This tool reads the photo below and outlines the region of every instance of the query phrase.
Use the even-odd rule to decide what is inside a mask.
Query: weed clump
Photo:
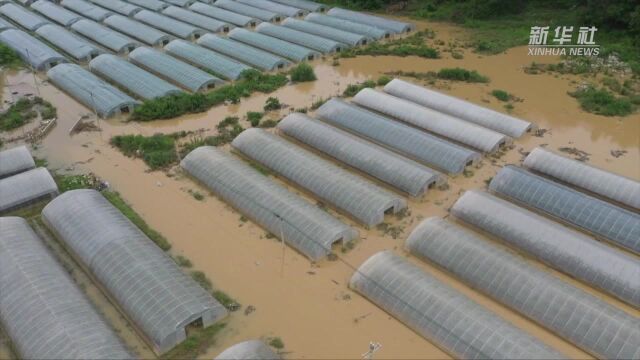
[[[147,165],[153,170],[158,169],[165,168],[176,163],[178,158],[175,146],[175,141],[172,136],[161,134],[158,134],[148,137],[140,135],[118,135],[111,138],[111,144],[117,148],[125,155],[131,157],[137,157],[142,158]]]
[[[269,339],[269,345],[276,349],[280,350],[284,348],[284,343],[281,338],[277,337],[276,337]]]
[[[376,86],[376,82],[372,80],[367,80],[367,81],[357,84],[351,84],[347,86],[342,95],[344,97],[352,97],[356,95],[357,93],[366,88],[375,88]]]
[[[509,101],[512,97],[509,93],[503,90],[496,89],[491,92],[491,93],[494,97],[501,101],[505,102]]]
[[[260,112],[256,112],[250,111],[251,112],[247,112],[246,116],[252,127],[258,127],[260,123],[260,121],[263,117],[265,113]]]
[[[362,55],[381,56],[401,56],[399,57],[415,56],[432,59],[439,58],[439,53],[436,49],[431,47],[426,44],[426,40],[431,37],[431,33],[427,31],[419,31],[414,34],[407,37],[385,42],[378,42],[372,43],[366,46],[356,48],[348,49],[340,53],[338,57],[345,58],[351,58]]]
[[[273,111],[278,110],[282,108],[282,105],[277,97],[269,97],[266,101],[264,107],[262,108],[266,111]]]
[[[603,88],[599,89],[590,86],[569,93],[569,95],[577,99],[583,110],[600,115],[607,116],[625,116],[631,114],[634,110],[633,104],[629,99],[616,97],[610,92]]]
[[[291,69],[290,72],[291,80],[294,82],[308,82],[317,80],[317,78],[312,67],[308,63],[304,62]]]
[[[469,70],[462,68],[457,67],[455,68],[443,68],[437,73],[437,77],[441,79],[459,81],[469,82],[474,83],[489,83],[489,78],[480,74],[474,70]]]

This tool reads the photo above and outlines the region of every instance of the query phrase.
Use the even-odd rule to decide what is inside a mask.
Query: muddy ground
[[[483,56],[461,48],[464,59],[453,59],[449,53],[442,53],[442,58],[433,60],[414,57],[362,57],[341,60],[333,67],[331,58],[313,63],[318,80],[311,83],[287,86],[269,95],[255,95],[237,105],[216,107],[205,113],[146,123],[126,123],[119,119],[101,120],[98,124],[102,131],[84,132],[70,136],[69,129],[80,116],[91,112],[40,78],[36,90],[32,74],[10,72],[4,75],[4,100],[14,91],[38,93],[58,108],[58,124],[33,153],[47,159],[51,168],[71,172],[92,172],[110,183],[153,228],[164,234],[173,246],[172,253],[190,258],[196,269],[205,272],[214,284],[244,305],[243,309],[232,314],[217,341],[201,358],[212,358],[229,345],[252,338],[280,337],[285,343],[284,358],[360,358],[372,340],[383,345],[376,358],[412,359],[421,358],[449,358],[446,354],[362,297],[346,288],[354,268],[378,251],[390,248],[401,254],[404,240],[421,219],[432,216],[446,216],[447,210],[464,190],[485,187],[487,181],[505,164],[519,164],[527,151],[543,144],[554,150],[563,147],[575,148],[589,153],[587,162],[640,181],[640,117],[637,113],[623,118],[598,116],[582,111],[576,100],[568,95],[584,79],[576,75],[526,74],[522,69],[533,61],[558,62],[554,57],[534,58],[527,56],[527,47],[517,47],[499,55]],[[282,116],[292,109],[310,106],[313,101],[339,94],[350,84],[377,77],[388,71],[427,71],[456,66],[474,70],[492,79],[488,85],[438,81],[432,85],[448,93],[500,111],[506,111],[503,104],[489,94],[494,89],[505,90],[523,100],[514,103],[513,114],[533,122],[546,131],[541,137],[528,135],[516,141],[514,147],[501,157],[484,157],[481,167],[466,175],[450,178],[448,190],[433,190],[421,199],[409,199],[410,216],[400,220],[388,215],[386,222],[401,229],[402,233],[396,240],[376,229],[366,229],[340,214],[336,215],[358,228],[361,236],[353,250],[339,254],[341,261],[323,261],[315,265],[290,248],[283,249],[278,240],[265,238],[265,231],[253,223],[240,221],[241,215],[177,170],[149,172],[142,160],[126,157],[107,143],[112,136],[118,134],[150,134],[204,129],[204,135],[215,134],[215,124],[228,115],[242,116],[248,111],[261,111],[267,97],[275,96],[291,108],[282,110]],[[498,314],[572,358],[590,358],[587,354],[529,321],[472,290],[441,271],[412,258],[410,260]],[[150,356],[150,352],[111,305],[87,281],[88,292],[94,293],[102,312],[115,323],[120,335],[144,357]],[[427,23],[419,25],[436,31],[435,41],[464,41],[468,35],[465,30],[447,25]],[[603,294],[558,275],[636,316],[640,313]],[[203,202],[195,200],[188,190],[197,190],[207,195]],[[256,310],[245,316],[244,309],[251,304]],[[627,151],[615,158],[610,151]],[[0,334],[0,358],[3,353]]]

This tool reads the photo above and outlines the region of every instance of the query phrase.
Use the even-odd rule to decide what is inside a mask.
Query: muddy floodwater
[[[91,112],[40,77],[36,88],[32,74],[23,72],[5,73],[3,99],[8,99],[12,92],[37,92],[58,108],[58,124],[37,147],[34,155],[47,159],[52,169],[81,173],[92,172],[106,181],[155,229],[165,235],[172,245],[172,253],[190,258],[196,270],[204,271],[214,284],[240,302],[243,308],[232,314],[216,342],[202,357],[210,359],[232,344],[252,338],[279,337],[284,341],[284,358],[361,358],[372,340],[382,345],[375,358],[396,359],[449,358],[444,352],[347,287],[355,267],[380,250],[391,249],[403,255],[403,241],[422,219],[432,216],[446,216],[448,209],[465,190],[481,188],[505,164],[519,164],[527,152],[540,144],[554,150],[564,147],[587,151],[589,163],[640,181],[640,115],[636,113],[623,118],[599,116],[582,111],[577,101],[566,93],[586,80],[576,75],[526,74],[522,69],[533,61],[550,63],[561,61],[555,57],[532,58],[525,47],[516,47],[500,55],[483,56],[461,48],[464,59],[454,59],[446,52],[438,59],[363,56],[351,59],[341,59],[336,67],[330,58],[313,63],[318,80],[310,83],[286,86],[271,94],[257,94],[237,105],[215,107],[205,113],[145,123],[125,122],[121,119],[99,120],[100,130],[69,135],[69,130],[80,116]],[[281,111],[281,116],[296,108],[308,107],[316,100],[340,94],[349,85],[393,71],[427,72],[457,66],[476,71],[492,80],[487,84],[437,81],[433,86],[449,94],[504,112],[504,104],[489,94],[494,89],[503,89],[522,100],[514,102],[513,115],[533,122],[546,131],[540,136],[527,135],[515,141],[514,147],[501,157],[484,157],[481,166],[464,175],[448,179],[449,189],[432,190],[422,198],[409,200],[410,215],[401,220],[387,215],[386,222],[403,230],[396,240],[377,229],[366,229],[330,209],[333,214],[358,228],[361,235],[353,250],[338,253],[340,260],[314,264],[276,239],[265,238],[265,230],[250,222],[241,222],[241,215],[177,170],[150,172],[142,160],[128,158],[108,144],[113,135],[166,133],[185,130],[203,130],[202,135],[214,134],[216,124],[226,116],[242,116],[248,111],[260,111],[269,95],[277,97],[289,107]],[[591,358],[587,354],[528,320],[467,287],[441,271],[410,256],[412,262],[571,358]],[[424,23],[420,27],[436,30],[436,40],[464,41],[467,35],[464,30],[448,25]],[[640,316],[640,312],[557,273],[561,277],[626,311],[632,316]],[[146,358],[151,354],[132,331],[121,331],[121,335]],[[197,190],[207,195],[204,201],[196,201],[188,190]],[[118,313],[108,309],[105,316],[117,319]],[[256,310],[245,316],[244,308],[253,306]],[[612,151],[626,151],[622,156],[614,157]],[[410,81],[425,85],[424,81],[406,78]]]

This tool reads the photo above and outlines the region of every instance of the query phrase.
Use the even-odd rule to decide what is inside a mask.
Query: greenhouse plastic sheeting
[[[240,14],[235,13],[227,10],[209,5],[204,3],[196,2],[188,8],[193,11],[201,14],[236,26],[245,27],[252,27],[257,25],[260,21],[258,19]]]
[[[193,92],[204,90],[214,87],[224,82],[222,80],[208,73],[157,50],[145,47],[140,47],[129,54],[130,61],[159,75]]]
[[[455,117],[462,119],[515,138],[520,137],[532,129],[532,123],[519,119],[455,97],[395,78],[384,87],[384,91],[389,94],[418,104]]]
[[[197,1],[195,0],[162,0],[172,5],[183,7],[187,7]]]
[[[131,16],[137,12],[142,10],[142,8],[132,4],[119,0],[88,0],[93,3],[107,9],[119,14],[126,16]]]
[[[333,53],[342,50],[350,46],[329,39],[281,26],[265,22],[260,24],[256,27],[256,31],[262,34],[267,35],[302,46],[319,51],[323,53]]]
[[[390,19],[378,16],[370,15],[355,11],[334,7],[327,12],[328,15],[368,25],[390,30],[396,33],[404,33],[409,32],[416,28],[414,24],[413,24]]]
[[[434,217],[425,220],[416,227],[408,238],[405,245],[411,253],[423,259],[429,260],[454,274],[468,284],[500,302],[524,315],[598,358],[603,359],[631,359],[640,358],[640,319],[632,316],[595,296],[552,275],[548,272],[530,264],[523,258],[499,247],[458,225]]]
[[[456,174],[463,172],[466,166],[478,162],[480,154],[404,124],[333,97],[314,112],[317,117],[330,124],[336,126],[383,145],[404,155],[449,173]]]
[[[1,18],[0,19],[0,32],[7,29],[15,29],[15,26],[7,21]]]
[[[107,10],[83,0],[62,0],[60,3],[62,6],[84,16],[96,21],[100,22],[109,16],[113,15],[113,12]]]
[[[146,44],[153,46],[163,46],[169,43],[174,37],[172,36],[145,24],[127,17],[119,15],[113,15],[104,20],[104,24],[115,30],[130,36]]]
[[[168,3],[158,0],[125,0],[130,3],[141,7],[149,10],[158,12],[167,7],[170,6]]]
[[[8,29],[0,32],[0,42],[7,46],[16,52],[22,60],[29,64],[36,70],[46,70],[60,63],[67,62],[66,58],[59,53],[27,33],[21,30],[15,29]]]
[[[195,40],[207,32],[205,30],[184,22],[174,19],[170,17],[146,10],[142,10],[134,15],[134,18],[151,26],[186,40]]]
[[[0,179],[10,176],[35,168],[35,162],[26,146],[23,145],[1,151],[0,152]]]
[[[271,22],[278,22],[281,20],[281,16],[276,13],[237,2],[232,0],[217,0],[214,4],[215,6],[240,14],[254,18],[264,21]]]
[[[100,24],[90,20],[82,19],[72,24],[71,28],[78,33],[115,52],[123,54],[128,53],[141,44],[128,37],[116,31],[110,29]]]
[[[218,355],[214,360],[276,360],[280,358],[270,347],[260,340],[249,340],[234,345],[228,348]]]
[[[219,54],[183,40],[174,40],[168,44],[165,48],[167,52],[200,67],[205,68],[224,78],[234,80],[238,79],[244,70],[252,69],[251,67]]]
[[[275,55],[231,39],[212,34],[207,34],[196,41],[199,45],[251,65],[262,70],[270,71],[283,68],[290,64],[290,62]]]
[[[362,223],[368,226],[374,226],[384,221],[385,212],[390,210],[394,213],[406,208],[406,202],[402,198],[359,177],[316,155],[264,130],[255,128],[245,130],[232,142],[232,146],[243,154],[310,192],[324,201],[349,214]]]
[[[161,11],[163,14],[184,22],[191,24],[212,32],[228,32],[230,28],[229,24],[180,7],[171,6]]]
[[[369,40],[366,36],[348,32],[331,27],[307,21],[299,20],[300,19],[287,18],[282,22],[282,26],[336,41],[351,46],[365,45]]]
[[[279,238],[284,237],[283,241],[313,260],[317,260],[330,254],[332,244],[342,240],[345,244],[358,236],[356,231],[319,208],[274,182],[250,166],[219,149],[209,146],[196,148],[182,160],[181,167],[205,185],[223,200]]]
[[[636,307],[640,307],[640,262],[634,257],[548,219],[484,192],[474,191],[466,191],[451,208],[451,213],[456,217],[485,231],[501,239],[506,243],[573,277],[602,290]]]
[[[286,5],[298,8],[309,11],[318,12],[324,12],[328,9],[326,5],[311,1],[305,0],[272,0],[272,1]]]
[[[13,346],[22,359],[132,359],[133,357],[97,311],[67,272],[55,259],[41,240],[24,219],[17,217],[1,217],[0,222],[0,300],[0,322],[10,337]]]
[[[55,85],[72,96],[88,108],[96,112],[102,117],[109,117],[124,112],[131,112],[138,102],[118,89],[112,86],[80,66],[73,64],[60,64],[48,71],[47,76]]]
[[[12,176],[0,179],[0,194],[3,194],[0,198],[0,214],[8,212],[37,203],[44,200],[52,198],[58,195],[58,189],[54,180],[46,168],[37,168],[19,173]]]
[[[437,345],[455,358],[464,359],[560,359],[565,357],[548,347],[541,341],[506,321],[500,317],[406,260],[390,251],[382,251],[368,258],[354,273],[349,284],[350,288],[361,294],[429,341]]]
[[[283,15],[283,17],[301,17],[307,13],[307,11],[298,8],[267,0],[235,0],[244,4]]]
[[[88,270],[153,344],[157,352],[162,354],[184,340],[186,336],[185,327],[199,320],[204,327],[210,326],[227,315],[226,309],[188,275],[179,268],[173,259],[156,245],[125,216],[96,190],[81,189],[65,192],[45,207],[42,212],[42,220]]]
[[[640,209],[640,183],[629,178],[594,167],[579,161],[568,158],[541,147],[537,147],[528,155],[524,161],[523,166],[535,171],[559,180],[563,182],[591,192],[605,198],[613,200],[636,209]]]
[[[360,34],[367,37],[378,40],[390,37],[391,32],[388,30],[367,25],[323,14],[311,13],[305,17],[305,20],[311,22],[353,33]]]
[[[39,13],[61,25],[66,27],[70,26],[73,22],[77,21],[83,18],[83,17],[75,13],[53,3],[53,2],[46,0],[40,0],[33,3],[30,7]]]
[[[395,118],[420,128],[488,153],[496,152],[501,146],[510,142],[510,138],[497,132],[480,126],[439,112],[400,98],[368,88],[364,88],[352,99],[355,103]]]
[[[43,25],[51,22],[42,17],[28,10],[21,6],[12,3],[8,3],[0,6],[0,13],[6,17],[19,25],[27,30],[32,31],[36,30]]]
[[[60,26],[51,24],[46,24],[39,28],[36,32],[38,35],[74,58],[76,61],[83,62],[89,61],[103,52],[101,49],[89,42]]]
[[[489,186],[490,190],[524,205],[585,230],[610,241],[640,255],[640,214],[632,212],[539,176],[520,168],[510,165],[502,168],[492,180]]]
[[[287,135],[382,181],[413,196],[420,196],[429,189],[442,181],[439,173],[413,161],[396,154],[368,141],[358,138],[350,134],[300,113],[292,113],[283,119],[278,125],[278,129]]]
[[[275,54],[294,61],[299,62],[308,60],[310,61],[315,59],[321,55],[318,52],[298,45],[269,36],[241,28],[237,28],[230,31],[228,36],[233,39]]]

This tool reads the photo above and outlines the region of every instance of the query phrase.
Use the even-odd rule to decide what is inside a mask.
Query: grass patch
[[[378,86],[384,86],[388,84],[388,83],[393,80],[389,77],[384,75],[380,77],[379,77],[377,81],[376,82]]]
[[[211,282],[202,271],[192,271],[191,274],[192,279],[197,283],[204,289],[208,291],[211,291],[213,287]]]
[[[494,89],[491,93],[494,97],[501,101],[506,102],[512,99],[512,95],[507,92],[503,90],[498,89]]]
[[[255,112],[249,111],[251,112],[247,112],[246,116],[248,121],[250,122],[252,127],[257,127],[259,126],[260,122],[264,115],[264,113],[260,112]]]
[[[241,306],[240,304],[227,294],[224,292],[220,290],[215,290],[212,294],[215,299],[227,309],[231,311],[237,311]]]
[[[316,110],[326,103],[330,98],[325,99],[323,98],[319,98],[319,99],[314,101],[310,106],[311,110]]]
[[[217,334],[226,327],[226,323],[217,323],[205,328],[189,328],[187,332],[188,334],[187,339],[168,352],[161,356],[161,359],[195,359],[200,355],[206,352],[208,348],[215,344]]]
[[[635,109],[632,101],[627,98],[617,97],[612,93],[603,88],[597,89],[594,87],[590,86],[570,93],[568,94],[577,99],[580,104],[582,109],[588,112],[606,116],[625,116],[631,114]]]
[[[285,347],[284,343],[280,337],[269,338],[269,345],[278,350],[280,350],[284,348]]]
[[[192,266],[192,262],[187,258],[181,255],[178,255],[174,257],[175,262],[179,265],[178,266],[186,268],[191,268]]]
[[[295,82],[308,82],[317,80],[317,78],[312,67],[306,62],[303,62],[291,69],[289,73],[292,81]]]
[[[266,101],[264,107],[263,106],[264,111],[273,111],[278,110],[282,108],[282,105],[277,97],[269,97]]]
[[[0,44],[0,66],[8,68],[12,68],[14,69],[22,66],[23,62],[22,61],[15,51],[10,48],[4,44]]]
[[[54,179],[57,185],[60,192],[61,193],[72,190],[81,189],[88,189],[93,187],[88,177],[84,175],[68,175],[54,174]]]
[[[8,108],[6,112],[0,115],[0,131],[9,131],[20,127],[28,123],[37,117],[39,112],[42,120],[47,120],[56,117],[57,109],[50,103],[39,97],[35,97],[31,99],[23,97],[21,98]]]
[[[361,83],[348,85],[346,89],[343,92],[342,96],[345,97],[352,97],[356,95],[357,93],[366,88],[375,88],[376,86],[376,82],[372,80],[368,80],[366,81]]]
[[[262,128],[272,128],[276,126],[280,122],[277,120],[272,119],[268,119],[264,121],[260,124],[261,129]]]
[[[437,77],[440,79],[457,81],[461,81],[473,83],[487,83],[490,81],[489,78],[480,74],[474,70],[469,70],[462,68],[457,67],[455,68],[443,68],[437,72]]]
[[[132,135],[118,135],[111,138],[110,143],[127,156],[141,158],[152,170],[165,168],[176,163],[178,159],[175,144],[175,140],[173,136],[162,134],[156,134],[152,136]]]
[[[415,56],[432,59],[439,58],[439,52],[434,48],[427,45],[426,40],[430,38],[432,33],[428,31],[419,31],[409,36],[385,42],[375,42],[368,45],[344,50],[336,56],[343,58],[351,58],[364,55],[377,56],[398,56],[400,57]]]

